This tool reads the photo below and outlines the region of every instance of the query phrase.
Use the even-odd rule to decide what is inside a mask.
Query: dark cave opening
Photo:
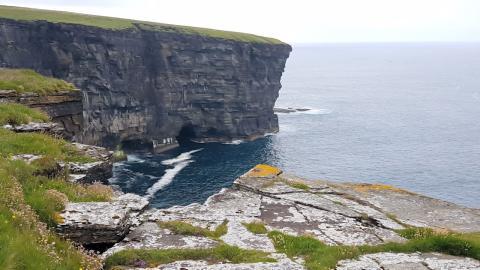
[[[184,126],[183,126],[180,131],[176,138],[179,144],[189,143],[190,142],[197,137],[197,133],[195,132],[195,128],[193,125],[189,124]]]

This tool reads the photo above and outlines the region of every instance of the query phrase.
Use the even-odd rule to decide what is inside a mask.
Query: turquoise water
[[[155,208],[201,202],[224,187],[230,186],[234,179],[258,163],[269,163],[280,167],[287,171],[309,179],[319,178],[340,181],[383,183],[394,185],[434,197],[473,207],[480,207],[480,44],[360,44],[295,46],[282,79],[283,85],[277,107],[310,107],[309,113],[279,114],[280,133],[255,141],[237,144],[189,144],[160,155],[137,154],[129,156],[129,161],[117,164],[112,181],[126,191],[148,196]]]

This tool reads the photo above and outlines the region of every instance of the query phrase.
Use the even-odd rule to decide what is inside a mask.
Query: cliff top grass
[[[49,120],[48,115],[41,111],[36,109],[27,107],[23,105],[14,103],[6,103],[4,104],[0,104],[0,126],[8,124],[13,125],[26,124],[32,122],[45,122]]]
[[[83,14],[69,12],[46,10],[18,7],[6,6],[0,5],[0,17],[14,20],[33,21],[43,20],[55,23],[63,23],[76,24],[97,27],[107,29],[118,30],[139,27],[143,27],[150,30],[164,32],[173,32],[185,34],[196,35],[246,42],[256,43],[279,44],[284,44],[281,41],[273,38],[259,36],[251,34],[195,27],[140,21],[127,19]]]
[[[0,90],[13,90],[19,93],[31,92],[36,93],[41,95],[55,93],[61,91],[72,91],[76,90],[73,84],[67,82],[62,80],[44,76],[32,70],[26,69],[16,69],[0,68]]]

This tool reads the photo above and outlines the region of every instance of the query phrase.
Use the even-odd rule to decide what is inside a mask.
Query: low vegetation
[[[399,231],[399,234],[408,239],[407,243],[391,243],[375,246],[329,246],[309,236],[292,236],[284,234],[280,232],[270,232],[269,236],[272,240],[277,250],[286,254],[290,257],[303,257],[305,260],[305,266],[311,270],[325,270],[334,268],[338,261],[346,259],[352,259],[364,254],[383,252],[407,253],[418,252],[436,252],[459,256],[470,257],[476,259],[480,259],[480,233],[466,234],[460,234],[441,232],[436,232],[430,229],[409,228],[404,230]]]
[[[101,262],[80,249],[75,248],[73,244],[58,237],[48,229],[47,224],[53,225],[56,211],[60,211],[67,199],[87,199],[89,194],[80,190],[76,192],[72,192],[73,185],[59,179],[54,180],[34,175],[35,168],[21,161],[11,161],[0,157],[0,269],[101,269]],[[66,195],[58,190],[69,190],[70,194]]]
[[[247,229],[249,231],[255,234],[267,234],[268,232],[267,228],[266,228],[265,224],[264,224],[260,222],[252,222],[250,223],[243,223],[243,224]]]
[[[59,167],[58,162],[65,161],[85,162],[92,161],[92,158],[85,156],[71,144],[63,140],[39,133],[15,133],[0,127],[0,269],[102,269],[102,262],[94,256],[55,235],[49,228],[62,221],[59,212],[63,210],[67,202],[96,201],[105,201],[111,199],[112,191],[110,187],[97,184],[90,186],[85,186],[67,181],[68,172]],[[45,115],[20,105],[10,104],[2,104],[0,108],[1,112],[9,112],[1,115],[3,123],[10,123],[15,119],[15,123],[23,123],[33,121],[48,120]],[[12,157],[21,154],[32,154],[41,156],[29,164],[21,160],[13,160]]]
[[[173,233],[177,234],[186,235],[199,236],[208,237],[213,239],[217,239],[226,234],[228,229],[226,220],[221,224],[214,230],[210,230],[200,227],[192,225],[186,222],[178,221],[170,221],[158,222],[158,224],[161,228],[170,229]]]
[[[135,28],[136,27],[154,31],[167,32],[171,32],[211,37],[245,42],[277,44],[283,44],[277,39],[259,36],[251,34],[211,29],[187,26],[174,25],[125,19],[66,12],[25,8],[20,7],[4,6],[0,6],[0,17],[10,19],[17,20],[32,21],[43,20],[55,23],[66,23],[83,25],[116,30]]]
[[[76,148],[67,142],[61,139],[54,138],[46,134],[36,133],[15,133],[15,132],[0,128],[0,157],[10,157],[14,155],[25,154],[41,155],[55,160],[59,160],[77,162],[88,162],[93,161],[93,159],[84,155]]]
[[[5,104],[0,104],[0,126],[8,124],[12,125],[16,125],[25,124],[32,122],[46,122],[50,119],[45,113],[39,110],[30,108],[20,104],[12,103],[7,103]]]
[[[287,181],[286,184],[294,188],[295,188],[303,190],[308,191],[310,188],[307,184],[299,182],[297,182]]]
[[[0,68],[0,90],[13,90],[19,93],[31,92],[42,95],[47,94],[55,93],[61,91],[72,91],[77,89],[71,84],[62,80],[44,76],[32,70],[26,69],[14,69]],[[0,13],[2,10],[0,7]]]
[[[152,267],[177,261],[186,260],[204,260],[213,263],[225,262],[236,263],[247,263],[270,262],[275,262],[275,260],[269,257],[267,253],[259,251],[247,250],[225,244],[221,244],[215,248],[205,249],[178,249],[156,250],[126,250],[118,252],[107,258],[105,263],[106,269],[113,269],[117,266],[131,266]]]

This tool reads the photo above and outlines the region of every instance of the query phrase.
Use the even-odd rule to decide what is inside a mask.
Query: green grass
[[[292,182],[286,181],[287,185],[291,186],[291,187],[304,190],[308,191],[310,188],[309,186],[303,183],[297,182]]]
[[[26,124],[30,122],[47,122],[49,119],[48,115],[41,111],[36,109],[33,109],[23,105],[14,103],[8,103],[4,104],[0,104],[0,125],[4,125],[8,124],[13,125]]]
[[[77,89],[73,85],[62,80],[44,76],[32,70],[24,69],[14,69],[0,68],[0,89],[5,90],[14,90],[19,93],[31,92],[36,93],[41,95],[55,93],[61,91],[73,91]],[[0,12],[2,12],[2,8],[0,8]]]
[[[77,24],[115,30],[128,29],[137,27],[154,31],[182,33],[192,35],[197,35],[238,41],[256,43],[283,44],[283,42],[273,38],[264,37],[251,34],[195,27],[175,25],[150,22],[140,21],[118,18],[91,15],[67,12],[55,11],[16,7],[0,5],[0,17],[16,20],[32,21],[43,20],[55,23],[64,23]]]
[[[243,223],[243,224],[247,229],[249,231],[255,234],[266,234],[268,231],[264,224],[260,222],[253,222],[249,223]]]
[[[192,225],[186,222],[178,221],[174,221],[158,222],[158,224],[161,228],[170,229],[173,233],[178,234],[185,235],[200,236],[212,238],[217,239],[226,234],[228,229],[227,224],[228,221],[225,220],[222,224],[218,225],[216,229],[212,231],[204,228]]]
[[[92,158],[85,156],[81,153],[73,146],[67,142],[61,139],[54,138],[46,134],[36,133],[17,133],[0,128],[0,157],[8,157],[20,154],[29,154],[49,156],[57,160],[80,162],[88,162],[93,161]]]
[[[125,250],[114,254],[106,259],[105,264],[105,269],[111,269],[117,266],[134,266],[140,262],[146,263],[150,267],[154,267],[160,265],[182,260],[204,260],[213,263],[225,262],[240,263],[276,262],[275,260],[269,257],[267,253],[259,251],[247,250],[241,249],[237,247],[222,244],[214,248],[206,249],[179,249],[157,250]]]
[[[37,210],[55,208],[54,204],[48,201],[50,197],[43,198],[43,205],[30,205],[33,199],[30,194],[31,190],[26,189],[22,184],[29,184],[36,179],[31,175],[32,168],[20,161],[10,161],[0,158],[0,269],[88,269],[100,269],[101,265],[100,261],[75,248],[72,244],[58,237],[46,228],[37,214]]]
[[[299,256],[304,258],[306,268],[310,270],[325,270],[334,268],[340,260],[357,258],[359,256],[365,254],[381,252],[407,253],[418,252],[436,252],[459,256],[470,257],[476,259],[480,259],[480,233],[466,234],[439,234],[429,229],[424,229],[410,228],[398,232],[409,240],[405,243],[391,243],[375,246],[329,246],[309,236],[292,236],[277,232],[270,232],[269,236],[273,241],[277,251],[285,253],[290,257],[295,257]]]

